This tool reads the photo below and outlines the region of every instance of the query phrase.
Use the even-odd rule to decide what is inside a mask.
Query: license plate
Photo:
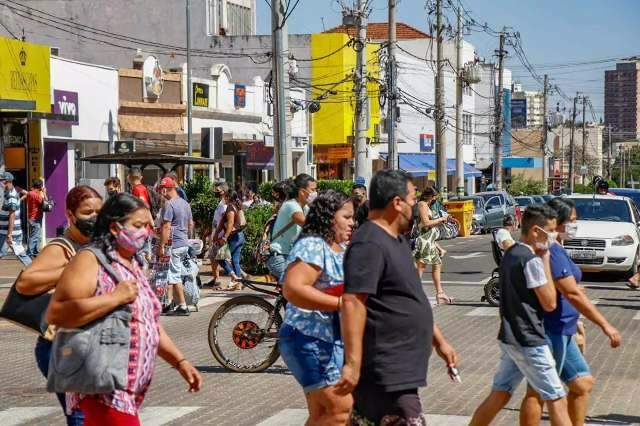
[[[597,252],[593,250],[573,250],[569,252],[571,258],[576,259],[592,259],[596,258],[597,254]]]

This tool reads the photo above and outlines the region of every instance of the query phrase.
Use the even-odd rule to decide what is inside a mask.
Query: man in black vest
[[[546,342],[543,321],[543,311],[551,312],[556,308],[557,296],[551,275],[549,260],[549,246],[557,239],[556,226],[556,213],[546,205],[530,206],[524,213],[522,224],[522,238],[505,253],[500,266],[500,311],[501,323],[498,338],[501,351],[500,363],[493,381],[492,392],[478,408],[474,414],[470,426],[488,425],[505,405],[524,377],[528,381],[528,393],[537,393],[547,404],[552,425],[570,426],[571,422],[567,409],[566,393],[556,370],[553,356]],[[527,419],[523,418],[521,409],[521,424],[527,424]]]

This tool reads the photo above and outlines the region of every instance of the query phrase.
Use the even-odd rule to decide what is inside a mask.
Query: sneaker
[[[189,316],[190,312],[188,308],[189,307],[185,308],[178,306],[176,308],[172,310],[167,313],[167,316]]]
[[[172,304],[163,304],[161,313],[164,314],[165,314],[169,313],[172,309]]]

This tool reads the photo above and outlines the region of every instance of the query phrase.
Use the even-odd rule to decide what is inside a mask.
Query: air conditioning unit
[[[60,51],[59,47],[50,47],[50,55],[53,56],[59,56]]]

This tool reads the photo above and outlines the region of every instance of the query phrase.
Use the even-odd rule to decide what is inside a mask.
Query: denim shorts
[[[494,376],[492,390],[513,393],[524,377],[530,386],[539,394],[542,400],[557,400],[567,395],[556,369],[556,363],[548,345],[528,347],[506,344],[499,342],[502,351],[499,367]]]
[[[342,341],[338,341],[331,343],[303,334],[288,324],[284,324],[280,330],[278,346],[282,357],[290,371],[306,393],[337,384],[340,379],[344,358],[344,347]]]
[[[167,280],[168,284],[175,284],[182,283],[182,277],[188,275],[189,273],[183,262],[188,255],[189,246],[185,246],[183,247],[175,248],[171,248],[170,258],[170,262]]]
[[[266,264],[267,267],[272,276],[280,283],[282,283],[284,279],[284,273],[286,269],[287,261],[287,256],[279,254],[272,254],[267,261]]]
[[[565,383],[571,382],[580,377],[590,376],[591,372],[589,366],[574,339],[570,335],[552,334],[547,334],[546,339],[555,359],[558,372],[562,381]]]

